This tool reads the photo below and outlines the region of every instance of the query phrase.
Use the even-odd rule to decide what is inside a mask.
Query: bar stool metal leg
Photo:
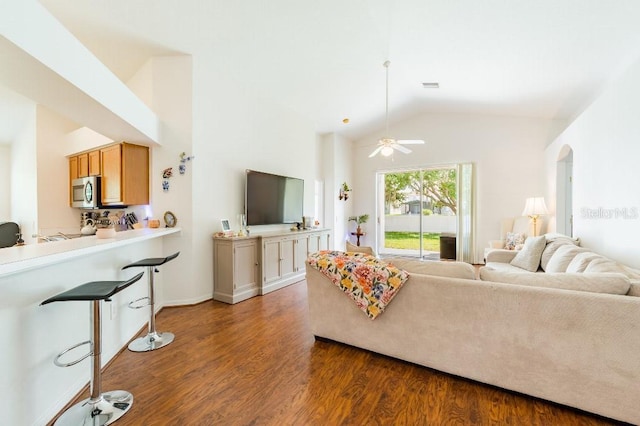
[[[101,355],[102,345],[101,322],[101,300],[92,300],[90,306],[91,340],[91,364],[92,374],[90,382],[90,397],[74,405],[64,412],[55,422],[55,426],[100,425],[108,425],[116,421],[121,417],[131,408],[133,401],[133,395],[126,391],[120,390],[112,391],[102,394],[101,389]]]
[[[149,298],[150,318],[148,324],[148,332],[146,336],[135,339],[128,345],[128,349],[135,352],[143,352],[155,350],[168,345],[174,341],[175,335],[169,332],[157,332],[155,324],[155,306],[154,283],[154,273],[157,271],[154,266],[148,266],[147,271],[149,287]]]

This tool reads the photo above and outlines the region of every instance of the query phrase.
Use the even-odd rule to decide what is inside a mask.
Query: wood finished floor
[[[134,403],[130,411],[114,424],[121,426],[137,425],[614,425],[619,423],[548,402],[492,387],[334,342],[315,341],[309,330],[307,315],[306,284],[301,282],[269,294],[232,305],[212,301],[193,306],[163,309],[157,316],[157,330],[176,333],[176,341],[167,347],[148,353],[121,352],[107,367],[103,374],[103,390],[126,389],[134,394]],[[85,391],[78,400],[88,397]]]

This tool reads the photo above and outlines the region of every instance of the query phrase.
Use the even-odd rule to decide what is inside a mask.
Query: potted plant
[[[356,216],[350,216],[348,219],[349,222],[352,221],[356,222],[357,226],[356,233],[361,235],[362,231],[362,230],[360,225],[365,223],[369,220],[369,215],[367,214],[362,214],[364,215]]]

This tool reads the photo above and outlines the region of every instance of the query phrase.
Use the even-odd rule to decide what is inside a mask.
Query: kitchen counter
[[[180,228],[143,229],[117,232],[113,239],[99,239],[93,236],[0,249],[0,331],[6,343],[0,350],[0,410],[3,424],[20,425],[45,425],[87,384],[89,368],[88,360],[73,368],[58,368],[52,363],[55,356],[65,348],[87,339],[90,329],[90,304],[85,302],[53,303],[41,306],[43,300],[87,282],[98,281],[125,280],[142,271],[137,268],[122,270],[123,266],[147,258],[167,256],[179,250],[182,237]],[[109,302],[101,303],[102,333],[102,361],[107,364],[135,336],[146,326],[149,316],[149,309],[128,309],[129,302],[149,295],[146,273],[142,280],[110,298]],[[179,270],[185,254],[161,268],[163,272],[155,276],[156,308],[164,306],[166,288],[182,285],[177,279],[169,279],[169,272]]]
[[[106,250],[172,234],[181,233],[181,228],[143,228],[141,229],[117,232],[115,238],[107,239],[99,239],[95,236],[87,236],[65,240],[11,247],[0,249],[0,277],[41,267]]]

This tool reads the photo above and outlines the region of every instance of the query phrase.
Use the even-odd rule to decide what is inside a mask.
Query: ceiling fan
[[[386,70],[386,93],[385,116],[385,124],[386,126],[385,135],[387,135],[379,140],[376,148],[369,156],[370,159],[379,153],[384,156],[387,157],[393,154],[394,150],[407,154],[413,151],[402,145],[417,144],[424,144],[424,140],[397,140],[388,136],[389,120],[389,79],[388,77],[390,61],[386,60],[383,65]]]

